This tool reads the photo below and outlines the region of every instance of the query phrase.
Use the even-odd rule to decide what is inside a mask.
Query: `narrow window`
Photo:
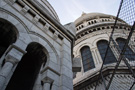
[[[82,28],[85,26],[81,25]]]
[[[84,71],[85,72],[91,69],[95,68],[95,66],[91,52],[89,47],[87,46],[86,46],[82,48],[81,51],[82,60]]]
[[[97,46],[102,59],[103,61],[105,56],[105,55],[107,47],[108,47],[108,42],[105,40],[101,40],[97,42]],[[109,47],[106,58],[104,64],[107,64],[112,63],[116,61],[116,59],[110,47]]]
[[[135,60],[135,54],[129,46],[126,47],[125,56],[126,58],[131,61]],[[122,51],[125,44],[126,39],[120,38],[116,39],[117,42],[121,51]]]
[[[91,21],[92,24],[95,24],[93,23],[95,22]]]

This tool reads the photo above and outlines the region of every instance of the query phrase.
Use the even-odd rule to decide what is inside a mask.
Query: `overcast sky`
[[[88,13],[92,13],[95,12],[108,14],[116,16],[117,14],[117,13],[119,6],[121,0],[48,0],[55,10],[60,20],[60,21],[63,25],[68,23],[70,22],[74,22],[77,18],[81,16],[82,12]]]

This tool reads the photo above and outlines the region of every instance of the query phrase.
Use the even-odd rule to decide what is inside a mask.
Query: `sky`
[[[119,5],[121,0],[48,0],[48,1],[52,6],[56,12],[60,20],[61,24],[65,25],[66,24],[72,22],[73,22],[82,15],[83,11],[85,13],[95,13],[95,12],[108,14],[116,16],[118,11]]]

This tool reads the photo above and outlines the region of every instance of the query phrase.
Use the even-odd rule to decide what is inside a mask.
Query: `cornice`
[[[68,31],[65,27],[58,22],[49,12],[46,8],[41,7],[40,3],[35,0],[30,0],[26,1],[28,2],[34,7],[44,16],[56,26],[60,31],[59,30],[60,34],[62,31],[62,34],[64,34],[69,38],[70,38],[71,41],[73,41],[75,37],[74,35],[69,32]]]
[[[102,23],[104,22],[100,23],[99,23],[87,26],[87,27],[82,29],[78,32],[77,32],[76,36],[78,36],[78,35],[83,33],[83,32],[93,28],[102,27],[103,26],[114,25],[114,22],[109,22],[111,23],[106,22]],[[121,23],[117,23],[116,27],[118,25],[129,27],[132,27],[130,25]]]
[[[98,77],[100,73],[99,69],[98,71],[94,72],[96,73],[91,74],[85,78],[82,78],[84,79],[77,82],[73,85],[74,87],[75,90],[77,90],[75,88],[80,89],[86,87],[86,86],[96,82],[98,80],[99,82],[100,79]],[[104,77],[108,76],[108,75],[112,74],[112,73],[115,68],[114,66],[106,66],[108,67],[104,67],[102,71],[104,71],[102,73]],[[129,67],[124,66],[120,66],[117,70],[117,74],[118,72],[119,74],[121,73],[124,74],[122,73],[129,74],[130,74],[130,72],[128,68]],[[135,67],[132,68],[135,70]]]
[[[94,25],[90,27],[85,28],[85,29],[78,33],[77,32],[75,44],[76,45],[81,42],[89,38],[97,35],[111,33],[112,30],[114,25],[112,24],[114,23],[107,23],[109,24],[106,23],[104,24]],[[126,24],[125,24],[120,23],[116,25],[116,30],[119,31],[117,30],[121,30],[124,31],[122,30],[129,31],[131,27],[132,26],[130,26]]]

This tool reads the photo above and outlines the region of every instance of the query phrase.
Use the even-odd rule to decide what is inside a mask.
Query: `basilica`
[[[76,20],[65,25],[61,24],[58,16],[54,9],[47,0],[0,0],[0,90],[95,90],[95,85],[97,90],[105,90],[104,88],[103,81],[97,78],[99,71],[101,67],[109,39],[116,17],[115,16],[99,13],[84,13]],[[129,85],[130,86],[133,81],[132,75],[128,73],[127,69],[123,63],[121,63],[121,66],[117,72],[120,73],[127,73],[125,74],[116,74],[114,80],[118,80],[119,84],[113,82],[109,90],[129,90],[125,85]],[[117,30],[114,35],[114,42],[123,48],[123,44],[127,38],[127,34],[131,28],[126,22],[119,18],[116,26]],[[105,67],[103,68],[106,82],[107,84],[111,73],[118,59],[119,53],[116,47],[109,47],[109,52],[106,63],[104,63]],[[130,53],[134,53],[133,47],[128,47]],[[130,60],[129,56],[125,56],[130,61],[134,60]],[[98,84],[96,87],[96,80]]]

